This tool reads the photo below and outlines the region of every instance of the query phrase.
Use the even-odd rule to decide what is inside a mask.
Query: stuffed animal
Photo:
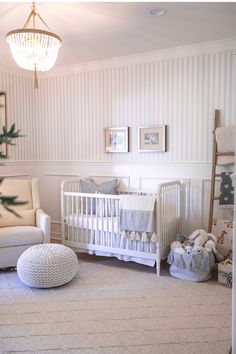
[[[181,248],[182,246],[181,242],[179,241],[173,241],[170,246],[172,250],[176,249],[177,248]]]
[[[200,230],[196,230],[189,236],[189,240],[193,242],[193,247],[195,248],[199,246],[204,246],[208,240],[214,242],[216,245],[217,241],[217,237],[213,234],[211,233],[207,233],[205,230],[201,229],[198,229]],[[211,248],[213,247],[213,243],[210,243],[209,246]]]
[[[215,245],[217,242],[217,237],[213,234],[212,233],[208,233],[208,240],[210,240],[214,241]]]
[[[216,252],[215,257],[217,262],[219,263],[225,259],[226,259],[227,255],[227,252],[226,252],[224,247],[221,244],[217,243],[216,244]]]
[[[198,229],[196,230],[189,235],[188,239],[192,241],[194,241],[194,239],[197,239],[195,238],[201,235],[205,235],[206,233],[206,231],[202,229]]]
[[[184,248],[177,248],[173,251],[178,254],[185,255],[185,251]]]
[[[208,239],[208,235],[206,231],[202,229],[198,230],[196,230],[189,236],[189,240],[194,242],[194,248],[197,248],[199,246],[204,246]]]
[[[172,250],[176,253],[181,254],[185,254],[185,251],[183,247],[181,242],[179,241],[175,241],[171,243],[171,250]]]
[[[194,242],[188,239],[187,239],[183,242],[183,246],[185,247],[187,246],[191,246],[191,248],[194,244]]]
[[[220,261],[224,260],[224,256],[219,252],[217,251],[216,247],[216,243],[212,240],[208,240],[205,245],[206,246],[204,246],[206,250],[208,253],[213,252],[214,255],[217,262],[222,262]]]
[[[196,246],[198,247],[194,247],[192,250],[192,253],[198,255],[208,256],[208,252],[207,251],[204,247],[200,246]]]
[[[176,237],[176,241],[178,241],[182,243],[189,238],[185,235],[183,234],[177,234]]]
[[[217,253],[216,249],[216,245],[214,241],[209,239],[205,244],[204,246],[208,253],[212,252],[211,251],[215,254]]]
[[[184,247],[186,255],[187,254],[191,254],[192,252],[192,247],[189,245],[188,245]]]

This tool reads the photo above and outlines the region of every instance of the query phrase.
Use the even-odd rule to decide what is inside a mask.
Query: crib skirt
[[[123,238],[119,232],[107,232],[106,230],[102,231],[96,230],[92,230],[77,228],[68,225],[68,241],[78,242],[85,245],[84,249],[81,247],[79,252],[86,252],[92,255],[93,254],[100,256],[115,257],[120,260],[129,261],[133,261],[137,263],[146,265],[151,266],[155,266],[155,259],[150,259],[139,257],[123,255],[104,251],[106,252],[95,250],[87,250],[86,245],[97,245],[107,247],[136,251],[141,252],[146,252],[155,255],[157,248],[157,243],[149,241],[145,242],[140,240],[132,240]]]

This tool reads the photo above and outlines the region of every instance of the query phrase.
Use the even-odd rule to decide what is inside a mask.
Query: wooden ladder
[[[214,122],[213,139],[213,148],[212,169],[211,181],[210,202],[209,217],[208,228],[208,232],[211,233],[212,231],[212,222],[214,211],[214,202],[215,200],[219,200],[219,196],[215,196],[215,186],[216,178],[221,176],[220,174],[216,173],[217,161],[217,157],[220,156],[233,156],[236,154],[233,152],[229,152],[221,153],[217,151],[217,144],[215,136],[215,132],[217,127],[219,127],[219,123],[220,111],[216,109],[215,112]]]

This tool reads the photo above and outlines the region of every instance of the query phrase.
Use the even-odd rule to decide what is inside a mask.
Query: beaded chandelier
[[[15,61],[16,61],[17,65],[24,69],[34,71],[34,76],[35,88],[38,88],[38,78],[37,71],[49,71],[54,65],[58,55],[58,51],[62,43],[61,38],[56,34],[51,31],[51,30],[36,10],[34,2],[32,8],[32,9],[22,29],[12,30],[6,34],[6,40],[10,46],[11,52]],[[36,17],[40,20],[47,29],[48,30],[35,29],[36,21]]]

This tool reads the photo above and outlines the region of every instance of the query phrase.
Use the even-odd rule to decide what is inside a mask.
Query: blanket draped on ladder
[[[217,151],[223,153],[233,152],[235,147],[236,126],[228,126],[226,127],[220,127],[216,128],[215,135],[216,140],[217,144]],[[220,165],[227,165],[234,164],[235,158],[234,156],[220,155],[221,156],[217,156],[217,164]]]
[[[131,240],[140,240],[140,239],[144,242],[151,240],[153,242],[157,242],[157,237],[155,231],[155,202],[156,198],[152,196],[138,196],[122,195],[120,202],[120,228],[121,236],[125,238],[129,238]]]

